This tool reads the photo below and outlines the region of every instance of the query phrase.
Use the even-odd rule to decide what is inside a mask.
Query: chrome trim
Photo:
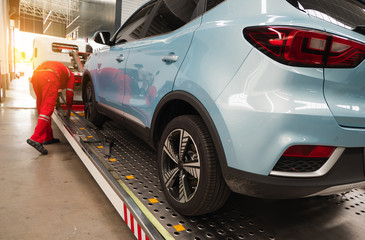
[[[290,177],[299,177],[303,178],[316,177],[320,177],[326,174],[334,165],[342,154],[344,152],[345,148],[341,147],[337,147],[333,153],[330,157],[322,167],[316,171],[312,172],[304,172],[306,173],[298,172],[288,172],[276,171],[272,171],[270,172],[270,176]]]
[[[141,121],[141,120],[134,116],[128,113],[124,112],[121,110],[110,106],[103,103],[98,102],[99,105],[103,108],[105,108],[109,110],[110,111],[112,111],[121,116],[130,120],[134,122],[138,125],[144,128],[148,127]]]
[[[365,186],[365,181],[361,182],[353,183],[348,184],[340,185],[327,188],[319,192],[306,196],[307,197],[318,196],[322,196],[335,194],[339,193],[348,192],[352,189],[359,188],[364,188]]]

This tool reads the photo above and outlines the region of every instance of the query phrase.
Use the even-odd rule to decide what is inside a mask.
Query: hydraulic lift
[[[158,180],[156,153],[147,145],[124,129],[120,129],[111,122],[106,122],[102,129],[97,129],[77,114],[72,114],[71,119],[65,119],[61,110],[56,110],[53,115],[53,119],[94,178],[136,237],[138,239],[189,239],[193,240],[214,239],[224,239],[228,240],[243,239],[265,239],[269,240],[282,239],[364,239],[365,233],[365,189],[355,189],[345,194],[290,200],[267,200],[253,198],[233,193],[224,207],[215,213],[197,217],[184,217],[172,209],[166,201]]]

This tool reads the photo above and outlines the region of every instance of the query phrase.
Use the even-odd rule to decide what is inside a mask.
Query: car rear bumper
[[[283,199],[307,197],[317,195],[327,195],[340,192],[345,192],[350,190],[353,188],[360,188],[365,187],[365,171],[364,148],[346,148],[345,150],[334,166],[325,175],[320,177],[306,178],[279,177],[277,176],[266,176],[250,173],[227,167],[222,170],[226,181],[231,190],[235,192],[255,197],[269,198],[274,199]]]

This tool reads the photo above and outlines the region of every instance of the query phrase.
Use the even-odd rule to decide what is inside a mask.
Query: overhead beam
[[[79,15],[79,8],[80,0],[20,0],[20,13],[26,14],[32,16],[39,17],[43,19],[45,25],[46,19],[53,22],[61,23],[67,25],[72,21]]]

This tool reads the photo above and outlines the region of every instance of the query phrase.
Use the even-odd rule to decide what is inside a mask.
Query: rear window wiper
[[[357,26],[352,30],[359,33],[365,35],[365,25],[358,25],[360,26]]]

